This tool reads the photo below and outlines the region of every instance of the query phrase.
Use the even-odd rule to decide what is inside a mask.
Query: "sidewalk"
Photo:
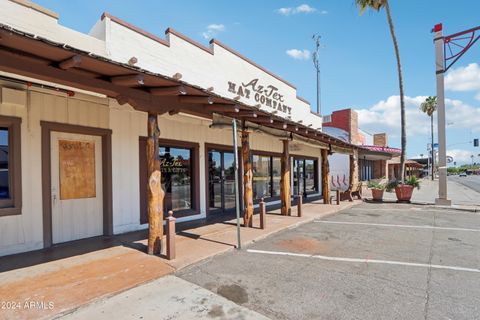
[[[179,232],[176,241],[177,259],[170,261],[154,256],[147,256],[143,250],[147,239],[133,240],[127,244],[115,243],[110,247],[100,249],[63,258],[56,258],[55,247],[47,253],[53,256],[52,261],[42,263],[22,264],[22,260],[27,260],[34,254],[28,253],[6,258],[0,258],[0,262],[14,259],[19,261],[19,267],[0,273],[0,296],[2,301],[16,302],[15,304],[0,310],[0,319],[44,319],[69,313],[80,307],[103,298],[109,297],[172,273],[189,265],[215,255],[236,248],[236,219]],[[360,202],[342,202],[340,206],[332,205],[324,205],[319,201],[303,205],[303,217],[297,217],[296,207],[292,207],[292,216],[281,216],[278,209],[267,214],[267,228],[263,230],[259,229],[259,215],[254,216],[254,228],[241,228],[242,245],[246,245],[279,231],[296,226],[339,211]],[[108,241],[101,238],[87,241]],[[83,242],[69,244],[75,246],[82,245]]]
[[[452,202],[452,208],[455,209],[475,210],[480,211],[480,193],[456,182],[449,180],[447,181],[448,197]],[[435,200],[438,196],[438,180],[424,179],[420,179],[420,190],[415,189],[411,201],[413,203],[434,205]],[[396,201],[396,196],[394,192],[384,192],[384,200],[391,201]],[[371,198],[371,194],[369,190],[364,193],[367,198]]]

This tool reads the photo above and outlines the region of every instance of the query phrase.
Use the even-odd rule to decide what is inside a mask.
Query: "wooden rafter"
[[[124,86],[135,86],[144,85],[144,76],[141,74],[137,74],[135,75],[130,75],[111,77],[110,80],[111,82],[117,85]]]
[[[152,94],[156,96],[160,96],[179,95],[186,95],[187,93],[185,86],[181,85],[177,85],[179,86],[170,86],[164,87],[152,88],[148,91]]]
[[[82,57],[78,55],[74,55],[74,56],[61,62],[58,64],[60,69],[65,70],[66,70],[80,66],[82,62]]]
[[[214,103],[214,101],[212,97],[206,96],[200,96],[186,95],[184,96],[180,96],[179,95],[178,100],[180,103],[191,104],[208,104],[210,105]]]

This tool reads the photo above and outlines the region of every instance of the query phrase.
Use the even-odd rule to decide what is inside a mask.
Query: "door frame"
[[[41,121],[41,156],[42,178],[42,198],[43,220],[43,247],[47,248],[52,246],[52,215],[51,192],[51,131],[67,133],[100,136],[102,143],[102,167],[103,219],[103,235],[108,236],[113,235],[113,208],[112,185],[112,145],[111,140],[112,130],[85,126],[45,121]]]
[[[206,214],[208,215],[210,211],[213,212],[217,212],[221,214],[227,212],[231,212],[228,210],[224,210],[224,208],[218,209],[210,210],[209,201],[209,159],[208,154],[211,149],[216,150],[222,152],[228,152],[232,153],[233,149],[233,146],[223,145],[219,144],[205,143],[205,196],[205,204]],[[240,210],[243,210],[243,162],[241,156],[241,149],[239,146],[237,149],[238,162],[239,185],[238,187],[240,200],[239,202],[240,206]],[[224,200],[222,198],[222,205]],[[222,195],[223,198],[223,192]]]

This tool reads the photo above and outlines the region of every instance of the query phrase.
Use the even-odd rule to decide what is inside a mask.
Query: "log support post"
[[[157,114],[149,113],[148,116],[147,158],[147,164],[148,172],[147,189],[148,211],[149,230],[148,237],[148,255],[160,254],[161,250],[161,241],[163,234],[163,206],[164,192],[161,187],[161,178],[159,152],[159,132]]]
[[[281,211],[281,215],[291,215],[291,201],[290,178],[290,167],[289,144],[289,140],[283,140],[283,151],[281,161],[281,179],[280,183]]]
[[[166,256],[168,260],[171,260],[175,259],[176,255],[175,246],[175,238],[176,234],[175,227],[176,219],[173,215],[173,211],[170,210],[168,213],[168,217],[166,219]]]
[[[264,201],[264,198],[262,198],[259,204],[260,216],[260,227],[261,229],[265,229],[266,227],[266,205]]]
[[[244,197],[244,227],[253,227],[253,173],[250,153],[249,138],[249,132],[245,130],[242,130],[241,139],[242,151],[243,167]]]
[[[321,153],[322,173],[322,188],[323,200],[324,204],[329,204],[331,203],[330,192],[330,172],[328,156],[328,150],[326,149],[321,149]]]
[[[299,192],[298,199],[297,209],[297,213],[298,217],[302,217],[302,211],[303,197],[303,193],[301,192]]]
[[[349,181],[349,190],[348,188],[349,196],[349,201],[353,201],[352,192],[358,188],[359,181],[358,172],[358,150],[354,149],[352,154],[350,156],[350,160]]]

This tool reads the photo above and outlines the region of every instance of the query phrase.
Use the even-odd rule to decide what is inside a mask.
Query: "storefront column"
[[[253,215],[253,173],[250,153],[249,138],[249,132],[242,129],[241,140],[242,150],[243,168],[244,178],[243,176],[244,184],[244,227],[253,227],[253,223],[252,219]]]
[[[149,113],[148,118],[147,159],[148,176],[147,187],[148,213],[149,230],[148,239],[148,255],[160,254],[161,250],[161,241],[163,234],[163,206],[164,192],[161,187],[161,177],[159,153],[159,132],[157,114]]]
[[[358,174],[358,150],[354,149],[352,154],[350,156],[350,162],[349,183],[349,190],[352,191],[357,185],[359,181]]]
[[[322,190],[323,200],[324,204],[330,204],[330,172],[328,156],[328,150],[326,149],[321,149],[321,153],[322,173]]]
[[[289,140],[283,140],[283,151],[281,161],[281,176],[280,187],[281,209],[281,215],[291,215],[291,194],[290,185],[291,187],[290,180],[290,167],[289,144]]]

